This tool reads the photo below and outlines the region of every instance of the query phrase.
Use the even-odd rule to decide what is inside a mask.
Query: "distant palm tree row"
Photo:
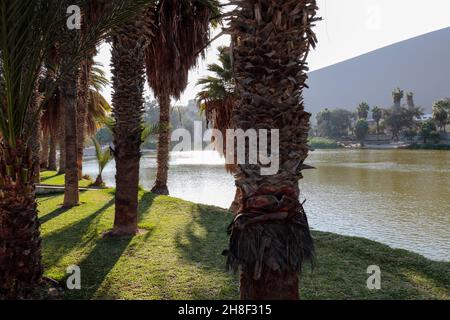
[[[42,131],[40,134],[41,139],[40,162],[41,169],[45,170],[56,171],[58,166],[56,162],[57,158],[57,147],[59,144],[60,150],[60,174],[65,172],[64,158],[65,142],[60,134],[65,131],[63,119],[63,106],[60,92],[57,87],[49,98],[41,107],[42,111],[41,122]],[[101,64],[96,64],[91,68],[89,78],[89,86],[87,94],[86,109],[83,126],[87,129],[76,133],[84,139],[80,139],[79,143],[84,149],[85,135],[93,136],[101,126],[103,126],[111,110],[111,106],[101,93],[102,89],[109,85],[109,81],[106,77],[104,72],[101,68]],[[46,86],[52,85],[45,82],[48,81],[54,82],[56,78],[43,78],[41,88],[44,94],[48,92]],[[79,179],[83,177],[82,166],[79,170]]]
[[[403,90],[397,88],[392,92],[393,104],[391,108],[384,109],[376,106],[371,109],[369,105],[365,102],[361,103],[357,108],[355,112],[339,109],[332,110],[326,109],[322,110],[317,116],[317,135],[331,138],[339,140],[346,137],[350,134],[354,134],[358,141],[363,143],[370,130],[370,126],[367,122],[370,112],[375,126],[374,133],[378,136],[381,134],[391,134],[391,139],[395,141],[399,141],[401,136],[408,140],[412,139],[417,136],[420,136],[426,140],[434,137],[434,140],[439,140],[439,135],[436,127],[439,127],[443,133],[450,117],[450,99],[445,99],[437,101],[433,106],[433,117],[427,121],[422,121],[423,112],[421,108],[416,106],[414,100],[414,95],[411,91],[406,94],[407,101],[406,105],[402,105],[402,101],[405,95]]]
[[[107,121],[113,132],[113,147],[106,151],[93,139],[99,161],[99,175],[95,184],[102,185],[101,172],[114,155],[116,166],[115,219],[109,237],[132,236],[138,233],[138,194],[141,145],[148,132],[143,126],[143,94],[146,77],[160,105],[157,178],[152,191],[159,194],[168,194],[167,178],[168,172],[171,98],[178,98],[188,83],[188,73],[209,44],[210,27],[217,25],[220,19],[219,0],[93,0],[88,2],[73,0],[28,0],[14,1],[0,0],[0,228],[0,299],[30,298],[42,278],[41,243],[35,189],[40,167],[56,169],[56,148],[60,149],[60,172],[65,173],[64,207],[69,208],[79,205],[79,180],[82,176],[82,160],[85,136],[94,132],[99,122],[104,122],[110,107],[98,91],[109,83],[93,61],[98,43],[108,38],[112,44],[112,121]],[[221,48],[220,60],[223,66],[211,66],[210,70],[219,76],[200,81],[206,88],[199,96],[203,109],[214,126],[223,131],[227,128],[280,130],[280,171],[272,176],[261,176],[262,164],[233,166],[238,190],[236,216],[230,228],[230,247],[227,253],[229,267],[241,271],[241,297],[245,299],[298,299],[298,274],[302,263],[313,257],[313,246],[305,213],[299,199],[299,181],[309,149],[307,142],[310,115],[304,110],[301,94],[306,82],[307,58],[310,48],[318,42],[311,29],[315,22],[317,7],[315,0],[250,0],[236,2],[237,6],[229,15],[230,24],[227,30],[232,36],[232,49]],[[81,28],[73,30],[66,25],[67,7],[78,4],[82,11]]]

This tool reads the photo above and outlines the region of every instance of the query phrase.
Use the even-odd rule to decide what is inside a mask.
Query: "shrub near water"
[[[337,143],[337,141],[331,139],[319,137],[314,137],[309,140],[309,144],[312,148],[317,149],[337,149],[342,147]]]

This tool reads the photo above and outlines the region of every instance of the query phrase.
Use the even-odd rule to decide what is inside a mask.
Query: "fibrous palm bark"
[[[2,175],[0,182],[0,299],[12,299],[29,297],[42,275],[41,254],[40,226],[37,214],[37,205],[35,199],[35,191],[32,179],[32,170],[24,171],[24,169],[31,169],[32,160],[30,150],[24,143],[17,144],[14,149],[0,141],[0,168]]]
[[[64,111],[64,140],[65,162],[65,189],[63,207],[68,208],[79,205],[79,182],[77,160],[77,146],[78,142],[77,131],[77,81],[78,69],[73,64],[71,55],[75,52],[78,52],[78,48],[80,41],[80,33],[77,29],[75,31],[63,28],[61,35],[60,47],[61,59],[61,83],[59,89],[60,98]]]
[[[245,130],[252,129],[278,129],[280,138],[280,167],[277,174],[268,176],[261,175],[261,165],[242,164],[238,166],[236,176],[236,185],[242,191],[241,207],[234,221],[230,227],[231,236],[228,254],[228,265],[234,269],[241,268],[241,299],[299,299],[299,285],[298,274],[304,261],[313,257],[313,244],[305,212],[299,200],[299,181],[302,177],[303,164],[308,154],[307,140],[308,136],[310,114],[304,110],[302,93],[307,77],[306,58],[311,46],[316,44],[316,38],[311,29],[314,22],[317,8],[315,0],[238,0],[232,2],[238,6],[231,22],[231,31],[235,42],[233,53],[238,102],[234,112],[234,121],[236,128]]]
[[[49,141],[48,136],[44,135],[42,131],[42,129],[40,133],[41,138],[41,142],[40,161],[40,165],[41,169],[47,169],[49,165],[48,166],[49,160]]]
[[[41,97],[38,88],[38,81],[37,83],[33,95],[31,98],[29,110],[25,122],[25,130],[29,132],[28,134],[29,138],[28,139],[27,144],[31,151],[32,171],[32,178],[33,182],[38,183],[40,182],[40,155],[41,151],[40,138],[41,125],[40,118],[41,111],[40,110]]]
[[[110,235],[135,234],[138,230],[137,225],[139,170],[141,151],[142,116],[144,109],[144,102],[143,95],[145,79],[144,58],[144,51],[146,44],[145,33],[147,29],[146,24],[152,22],[152,17],[143,13],[136,18],[114,29],[112,35],[112,65],[113,83],[112,112],[115,122],[113,131],[114,135],[114,148],[113,152],[116,163],[116,187],[114,228]]]
[[[160,105],[159,122],[160,124],[158,141],[157,154],[157,174],[156,179],[151,191],[156,194],[163,195],[168,195],[169,191],[167,186],[169,166],[170,131],[170,96],[166,95],[161,95],[158,97],[159,107]]]
[[[66,167],[65,174],[65,189],[63,206],[69,208],[79,204],[79,182],[77,160],[77,108],[77,92],[76,73],[69,71],[67,76],[62,83],[62,98],[65,110],[64,109],[65,119],[65,163]]]
[[[87,115],[87,106],[89,98],[89,78],[91,71],[93,61],[92,57],[87,57],[81,64],[79,73],[77,86],[78,90],[77,93],[78,97],[77,102],[77,145],[77,158],[78,176],[81,180],[83,176],[83,157],[85,134],[86,123]]]
[[[61,103],[60,114],[58,126],[59,150],[60,151],[59,156],[59,166],[58,173],[61,174],[65,174],[66,168],[66,160],[65,133],[65,107],[63,103]]]
[[[78,84],[77,117],[77,131],[78,133],[77,158],[78,174],[80,180],[83,176],[83,158],[84,144],[86,133],[87,107],[90,97],[89,92],[91,72],[94,62],[94,57],[97,52],[96,48],[91,48],[80,65],[80,70],[78,76]],[[111,3],[95,0],[90,2],[88,6],[84,10],[81,28],[82,37],[86,37],[87,34],[91,25],[97,23],[102,11],[109,11],[110,9]]]
[[[56,156],[57,143],[57,139],[55,131],[56,130],[52,128],[50,134],[49,146],[48,153],[48,170],[52,171],[56,171],[57,169]]]
[[[40,165],[39,154],[39,121],[35,121],[40,117],[32,118],[31,114],[37,114],[39,105],[39,99],[36,89],[30,103],[29,112],[27,116],[24,130],[29,132],[29,138],[27,144],[20,141],[13,148],[0,139],[0,266],[0,299],[6,299],[29,298],[42,275],[41,254],[40,225],[37,215],[37,205],[35,199],[35,191],[34,184],[38,178]],[[37,139],[33,138],[31,134],[37,135]]]

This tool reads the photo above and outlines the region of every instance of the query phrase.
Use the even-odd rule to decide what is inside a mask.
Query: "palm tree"
[[[41,113],[40,107],[41,99],[42,98],[38,87],[39,81],[36,81],[34,90],[30,102],[29,111],[26,115],[25,122],[25,131],[28,131],[30,134],[28,138],[27,145],[30,148],[32,165],[31,169],[33,182],[38,183],[40,182],[40,147],[41,149],[40,140],[40,131],[41,127],[39,114]]]
[[[43,139],[42,139],[48,146],[42,150],[43,154],[45,151],[46,162],[46,166],[43,166],[43,169],[47,169],[51,171],[57,171],[56,158],[56,150],[58,139],[57,135],[60,119],[61,107],[59,91],[56,89],[54,89],[51,97],[47,97],[46,101],[42,107],[43,110],[41,118],[42,135]],[[53,90],[50,86],[47,90]]]
[[[101,94],[100,91],[110,83],[106,76],[99,63],[95,63],[90,69],[88,99],[86,113],[84,117],[85,121],[84,128],[85,135],[92,136],[105,119],[111,108],[109,104]],[[54,89],[51,96],[47,98],[45,103],[42,107],[43,113],[41,120],[42,124],[43,140],[47,141],[50,140],[49,147],[46,151],[47,159],[47,164],[44,168],[52,171],[56,171],[56,150],[58,129],[62,117],[63,107],[60,97],[59,90]],[[51,74],[51,76],[47,76],[47,80],[42,85],[42,91],[50,90],[52,81],[51,78],[55,79],[54,71],[49,68],[46,72]]]
[[[146,51],[145,57],[149,84],[153,91],[160,105],[160,131],[158,140],[157,175],[152,191],[157,194],[166,195],[170,193],[167,186],[170,136],[170,107],[171,97],[178,99],[187,86],[189,70],[196,65],[198,56],[207,47],[209,40],[209,26],[212,18],[218,14],[218,0],[161,0],[155,8],[155,22],[151,44]]]
[[[123,23],[112,31],[112,59],[113,87],[114,91],[112,99],[114,124],[113,130],[114,138],[114,145],[113,154],[116,161],[116,185],[114,229],[108,234],[112,236],[133,235],[138,232],[137,221],[139,178],[139,168],[141,153],[141,141],[143,106],[144,102],[143,95],[145,81],[144,58],[144,52],[149,37],[146,32],[150,32],[149,25],[153,24],[152,7],[144,9],[134,20]]]
[[[40,142],[41,146],[40,155],[40,165],[41,169],[47,169],[49,166],[49,137],[42,132],[42,130],[41,129],[40,136]]]
[[[394,112],[399,112],[401,107],[401,102],[404,96],[404,91],[399,88],[397,88],[392,92],[392,96],[394,101],[394,108],[393,106]]]
[[[32,294],[33,290],[40,280],[42,275],[41,252],[41,243],[33,174],[34,163],[31,157],[31,150],[27,143],[32,131],[25,124],[27,118],[38,120],[41,109],[33,110],[31,105],[37,82],[42,70],[42,66],[51,46],[61,39],[58,30],[65,30],[66,11],[69,3],[81,5],[84,1],[67,0],[31,0],[11,1],[1,0],[0,9],[0,131],[1,137],[0,145],[0,299],[29,298]],[[78,44],[77,49],[70,54],[71,59],[66,57],[60,76],[62,82],[71,83],[71,77],[82,54],[83,49],[89,42],[98,40],[105,29],[125,14],[129,16],[128,1],[117,1],[118,7],[115,13],[105,17],[105,21],[92,29],[88,40]],[[66,97],[73,98],[73,91],[66,86]],[[75,104],[71,103],[70,109]]]
[[[113,156],[110,148],[108,148],[104,151],[103,151],[101,146],[97,139],[95,137],[91,137],[92,141],[95,147],[97,162],[98,160],[99,173],[93,185],[96,186],[100,187],[104,186],[104,183],[102,178],[102,174],[106,166],[113,160]]]
[[[446,105],[444,100],[443,100],[435,102],[433,108],[433,118],[441,131],[446,132],[446,128],[445,128],[449,118],[449,115],[448,110],[450,110],[450,108],[447,109]]]
[[[414,98],[414,94],[413,92],[409,92],[406,94],[407,98],[407,104],[408,108],[412,109],[415,108]]]
[[[330,137],[332,136],[330,122],[332,117],[332,113],[328,108],[324,108],[326,109],[320,111],[317,115],[316,118],[318,126],[319,135],[321,136]]]
[[[56,17],[66,11],[61,1],[26,0],[18,1],[2,1],[0,7],[0,52],[1,58],[0,87],[0,132],[2,137],[0,143],[0,299],[26,298],[30,296],[35,285],[39,282],[42,273],[41,256],[41,245],[33,178],[33,163],[30,146],[26,144],[31,132],[24,124],[29,113],[33,113],[36,120],[40,110],[33,110],[32,103],[36,82],[41,72],[41,63],[46,52],[50,45],[52,33],[48,31],[56,27]]]
[[[299,200],[299,180],[302,176],[303,164],[308,154],[308,138],[310,113],[305,112],[301,95],[307,78],[307,66],[306,59],[311,46],[315,46],[316,38],[311,28],[319,18],[315,18],[317,7],[315,0],[263,0],[255,1],[239,1],[239,6],[233,13],[230,29],[233,39],[234,72],[236,80],[237,103],[234,112],[233,120],[235,127],[243,130],[252,129],[279,129],[280,143],[279,155],[280,165],[278,173],[270,176],[261,175],[262,165],[239,164],[236,175],[236,184],[242,191],[242,206],[230,228],[231,236],[228,254],[228,265],[235,270],[241,269],[241,299],[299,299],[299,273],[303,261],[313,257],[313,245],[305,212]]]
[[[232,121],[232,115],[235,105],[235,87],[231,59],[230,47],[218,47],[220,64],[213,63],[208,66],[208,71],[214,73],[214,76],[209,76],[199,79],[197,85],[202,85],[202,90],[197,94],[197,99],[200,110],[205,114],[207,121],[207,125],[211,124],[212,128],[220,131],[225,138],[226,134],[226,130],[233,127]],[[238,209],[240,196],[238,188],[230,210],[234,212]],[[226,170],[231,173],[235,172],[236,166],[232,164],[226,164]],[[222,156],[226,154],[226,143],[222,143],[222,150],[218,150]]]
[[[58,173],[61,174],[65,174],[66,168],[66,163],[65,132],[65,109],[63,106],[60,111],[60,118],[58,122],[58,133],[59,141],[58,141],[60,153],[59,158],[59,166]]]
[[[94,57],[97,53],[96,47],[94,46],[87,51],[83,60],[80,64],[77,86],[78,91],[77,110],[77,130],[78,134],[77,147],[77,163],[79,179],[82,179],[83,173],[83,156],[86,126],[88,114],[88,108],[91,96],[90,88],[92,73],[95,64]],[[81,31],[81,37],[87,37],[91,26],[99,22],[102,16],[102,12],[111,10],[111,3],[107,1],[92,0],[88,5],[84,7],[82,18]]]
[[[202,85],[202,90],[197,95],[197,100],[201,111],[205,113],[208,124],[211,123],[212,127],[220,131],[225,137],[226,130],[232,127],[231,120],[232,112],[234,108],[235,92],[235,87],[232,69],[230,48],[222,46],[218,48],[219,53],[219,57],[218,57],[220,64],[215,63],[208,66],[208,71],[214,73],[214,76],[209,76],[199,79],[197,85]]]
[[[367,136],[369,128],[367,121],[363,119],[359,119],[361,120],[358,120],[355,126],[355,134],[357,139],[360,143],[361,147],[364,147],[364,142]]]
[[[62,32],[61,47],[62,64],[61,69],[66,66],[65,60],[73,54],[73,52],[78,53],[84,59],[80,59],[78,66],[91,63],[85,59],[95,53],[96,45],[102,41],[109,33],[112,27],[121,23],[141,9],[144,4],[148,4],[152,0],[120,0],[122,1],[104,2],[93,1],[81,6],[86,12],[89,6],[95,5],[94,9],[103,8],[94,21],[89,21],[89,25],[85,16],[85,24],[87,32]],[[78,205],[79,199],[79,183],[78,156],[79,152],[78,145],[79,138],[77,115],[77,100],[78,96],[79,82],[77,69],[67,71],[67,76],[62,79],[61,90],[64,105],[65,121],[65,190],[63,206],[67,208]],[[85,91],[86,83],[82,83],[89,80],[86,76],[80,80]],[[86,67],[84,72],[91,70]],[[84,100],[83,103],[88,102]]]
[[[87,105],[89,102],[90,95],[89,94],[89,89],[90,75],[93,63],[93,54],[88,54],[85,59],[81,62],[80,69],[78,76],[77,91],[77,160],[78,178],[81,180],[83,176],[83,161],[84,143],[86,134],[85,133],[87,113]],[[87,28],[86,23],[83,23],[82,30],[84,33]]]
[[[363,120],[367,120],[370,109],[370,106],[365,102],[364,102],[360,104],[357,109],[358,117],[358,118]]]
[[[378,107],[374,107],[372,110],[372,115],[373,119],[376,123],[377,131],[377,137],[378,137],[380,130],[380,122],[382,118],[383,114],[382,109]]]

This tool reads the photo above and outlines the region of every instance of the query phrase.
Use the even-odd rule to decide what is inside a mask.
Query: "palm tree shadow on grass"
[[[114,267],[126,251],[134,237],[132,236],[118,238],[102,237],[97,240],[94,248],[84,260],[79,264],[82,276],[82,289],[78,291],[66,291],[66,298],[71,299],[90,299],[95,298],[98,290],[103,284]],[[103,292],[102,297],[108,296],[107,292],[110,285],[106,283],[102,287]],[[143,237],[147,238],[153,233],[153,229],[149,229]],[[133,270],[128,271],[133,272]]]
[[[59,207],[51,212],[39,218],[41,225],[51,220],[52,219],[56,218],[68,211],[71,209],[69,208]]]
[[[51,201],[60,196],[60,194],[54,194],[52,195],[36,195],[36,198],[38,203],[42,203],[46,202]]]
[[[223,282],[220,288],[213,297],[210,291],[206,297],[203,289],[192,288],[193,296],[194,299],[235,299],[238,295],[238,281],[236,276],[226,270],[226,259],[222,254],[223,250],[227,249],[229,239],[227,233],[228,224],[232,221],[232,216],[231,212],[208,206],[196,205],[192,207],[192,219],[183,230],[179,231],[175,236],[175,244],[180,254],[184,260],[199,268],[204,272],[227,276],[224,278],[221,277]]]
[[[88,231],[106,210],[114,204],[114,199],[112,199],[101,208],[84,218],[74,223],[47,235],[43,236],[43,246],[48,253],[44,262],[48,266],[53,266],[62,258],[75,248],[78,247],[82,247],[96,236],[95,229],[90,234]],[[61,207],[48,215],[53,215],[44,221],[47,221],[67,211]],[[40,219],[47,218],[45,216]]]
[[[108,296],[107,292],[110,285],[104,282],[114,267],[126,251],[132,241],[135,237],[129,236],[127,237],[114,238],[106,237],[97,238],[94,248],[83,261],[79,265],[82,275],[82,287],[81,291],[66,291],[66,298],[73,299],[90,299],[95,298],[98,290],[101,286],[103,292],[102,296]],[[149,193],[145,193],[140,200],[139,207],[139,219],[141,220],[146,212],[151,208],[156,195]],[[144,244],[149,237],[153,234],[154,228],[146,228],[146,233],[138,237],[143,237],[142,241],[134,243],[137,245]],[[114,198],[110,203],[114,203]],[[133,250],[137,249],[134,246]]]
[[[45,215],[40,217],[39,220],[41,224],[41,225],[53,219],[58,217],[66,212],[71,210],[71,208],[66,208],[61,205],[61,206],[49,213]],[[39,202],[43,202],[55,199],[56,198],[61,196],[60,194],[47,198],[49,199],[43,198],[41,201],[38,196]],[[81,195],[87,191],[81,191],[80,194]]]
[[[145,192],[141,198],[139,200],[139,207],[138,211],[139,219],[140,221],[148,212],[148,211],[152,206],[154,201],[157,197],[158,196],[154,194],[149,192]]]
[[[226,259],[222,254],[223,250],[228,247],[228,242],[227,227],[232,219],[232,215],[226,211],[206,206],[195,205],[192,209],[192,221],[188,223],[184,229],[175,235],[175,244],[179,252],[184,259],[201,268],[206,271],[210,270],[216,272],[223,273],[227,272],[226,267]],[[195,230],[199,228],[202,229],[201,235]]]
[[[41,182],[43,183],[53,178],[55,178],[61,175],[62,175],[62,174],[55,172],[54,174],[47,176],[41,176]]]

